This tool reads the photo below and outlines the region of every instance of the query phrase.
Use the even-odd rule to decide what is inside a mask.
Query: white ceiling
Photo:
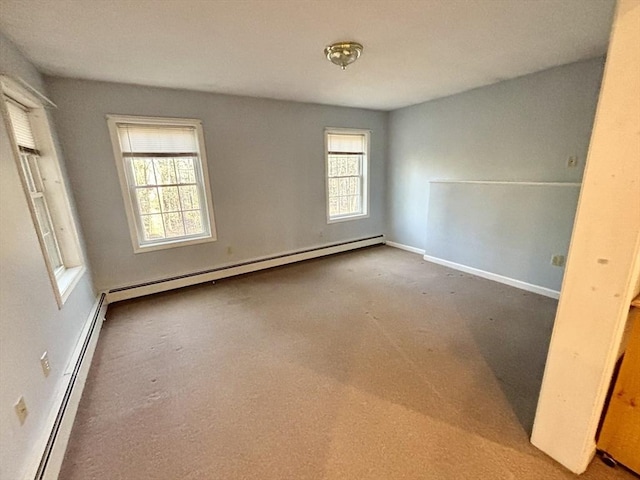
[[[42,71],[54,75],[282,99],[388,110],[424,101],[605,53],[615,0],[41,0],[0,0],[0,28]],[[344,71],[326,61],[322,49],[331,42],[353,39],[365,45],[361,59]]]

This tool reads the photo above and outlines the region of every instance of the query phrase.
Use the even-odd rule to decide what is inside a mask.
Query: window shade
[[[358,134],[328,134],[328,152],[337,152],[360,153],[364,152],[364,146],[365,136]]]
[[[175,126],[175,127],[163,125],[158,128],[152,125],[118,124],[117,129],[122,153],[185,153],[198,151],[196,133],[195,128],[189,127]]]
[[[28,114],[26,109],[20,105],[9,99],[7,99],[7,106],[17,144],[20,146],[36,150],[36,146],[30,123]]]

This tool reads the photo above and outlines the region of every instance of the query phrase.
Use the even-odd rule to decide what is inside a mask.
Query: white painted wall
[[[206,93],[57,78],[47,78],[47,85],[52,98],[61,107],[54,113],[61,141],[68,158],[67,168],[78,203],[78,209],[97,288],[101,290],[205,270],[226,264],[379,234],[384,231],[384,166],[386,151],[386,113],[373,111]],[[216,242],[137,254],[133,253],[106,121],[106,114],[119,114],[195,118],[202,119],[211,182],[218,238]],[[326,221],[323,132],[325,127],[349,127],[371,130],[370,173],[370,218],[327,225]]]
[[[55,398],[63,384],[62,373],[68,362],[86,320],[96,299],[88,271],[82,278],[62,309],[58,309],[17,170],[4,121],[0,120],[0,432],[0,480],[20,480],[33,461],[38,461],[38,449],[44,436],[49,434],[46,424]],[[0,72],[22,78],[40,91],[45,90],[40,75],[12,44],[0,34]],[[14,412],[13,404],[23,395],[29,411],[25,424],[21,426]],[[48,351],[52,370],[50,376],[45,378],[40,367],[39,358],[44,351]]]
[[[640,267],[640,81],[640,2],[636,0],[619,0],[590,147],[563,286],[552,337],[532,437],[535,445],[576,473],[584,472],[595,450],[595,434],[614,367],[631,300],[637,291]]]
[[[554,182],[581,182],[602,73],[603,58],[596,59],[570,64],[448,97],[391,112],[389,123],[389,160],[387,164],[388,189],[387,236],[389,240],[425,250],[427,255],[438,256],[447,251],[464,249],[468,238],[461,236],[437,237],[437,232],[428,232],[430,180],[476,180]],[[508,276],[520,281],[540,283],[547,288],[558,289],[560,280],[549,264],[551,253],[565,254],[566,251],[549,252],[534,242],[522,242],[516,255],[503,255],[518,240],[508,228],[501,228],[504,241],[494,241],[473,252],[473,258],[443,258],[457,263]],[[505,222],[519,215],[544,230],[554,217],[565,219],[571,225],[575,208],[575,198],[568,198],[565,202],[552,206],[556,210],[548,215],[535,204],[496,220]],[[488,222],[500,212],[491,206],[500,202],[501,191],[487,189],[487,210],[484,215]],[[574,155],[580,160],[578,168],[566,168],[567,158]],[[564,228],[564,238],[554,243],[567,246],[569,239],[569,229]],[[455,226],[437,223],[438,228],[455,230]],[[462,204],[466,198],[449,198],[453,203]]]

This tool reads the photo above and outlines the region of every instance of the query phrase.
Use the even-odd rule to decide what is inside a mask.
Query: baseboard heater
[[[109,303],[161,292],[215,280],[257,271],[347,251],[384,243],[384,234],[375,236],[313,248],[277,255],[265,257],[239,263],[192,273],[109,290],[106,298]]]
[[[106,307],[106,294],[102,293],[96,303],[93,316],[84,330],[84,337],[78,353],[74,354],[73,368],[59,408],[33,480],[46,480],[58,477],[58,473],[60,468],[79,401],[80,396],[88,371],[89,365],[84,363],[86,359],[90,364],[97,339],[95,335],[101,326]],[[81,385],[79,390],[75,390],[79,381]]]

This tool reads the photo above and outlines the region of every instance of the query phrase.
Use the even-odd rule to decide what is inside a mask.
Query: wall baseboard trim
[[[110,303],[157,293],[239,275],[258,271],[320,257],[385,243],[384,234],[371,237],[344,242],[267,257],[258,258],[238,264],[224,266],[213,269],[126,287],[118,288],[109,290],[107,294],[107,301]]]
[[[477,276],[504,284],[527,291],[556,299],[561,295],[559,291],[554,290],[515,279],[464,265],[439,258],[426,255],[423,256],[424,260]]]
[[[37,480],[56,480],[58,477],[77,411],[106,311],[107,307],[106,294],[102,292],[97,299],[87,319],[68,365],[63,374],[63,382],[60,389],[61,393],[55,401],[47,430],[48,434],[43,442],[42,448],[38,450],[39,461],[36,468],[34,463],[34,473],[25,478]]]
[[[423,255],[425,254],[425,250],[399,243],[390,241],[385,241],[386,245],[403,250],[418,254]]]

